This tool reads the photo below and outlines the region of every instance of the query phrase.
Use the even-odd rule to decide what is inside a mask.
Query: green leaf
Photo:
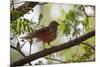
[[[31,46],[33,42],[33,41],[32,38],[29,42]]]
[[[70,34],[70,29],[69,25],[65,23],[61,23],[61,26],[60,24],[59,29],[62,33],[67,35]]]

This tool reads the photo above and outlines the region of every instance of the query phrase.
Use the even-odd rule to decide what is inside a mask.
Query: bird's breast
[[[38,35],[38,39],[42,40],[44,42],[50,42],[54,40],[55,38],[56,40],[57,34],[54,32],[46,32],[45,34],[45,32],[39,36]]]

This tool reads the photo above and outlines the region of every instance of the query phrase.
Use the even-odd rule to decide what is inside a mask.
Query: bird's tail
[[[19,38],[23,39],[31,39],[31,37],[29,36],[26,36],[22,37]]]
[[[36,34],[35,33],[31,33],[26,36],[20,38],[22,39],[31,39],[36,37]]]

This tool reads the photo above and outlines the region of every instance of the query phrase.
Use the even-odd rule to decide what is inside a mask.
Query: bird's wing
[[[21,39],[31,39],[36,37],[36,38],[46,34],[48,32],[49,28],[48,27],[44,27],[44,28],[39,29],[33,32],[32,32],[26,36],[25,37],[21,37]]]
[[[37,36],[40,35],[42,35],[48,32],[49,31],[49,27],[46,27],[42,28],[38,30],[35,32]]]

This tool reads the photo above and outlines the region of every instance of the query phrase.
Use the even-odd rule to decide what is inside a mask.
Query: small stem
[[[26,42],[23,42],[25,43],[21,45],[20,48],[20,49],[24,46]]]
[[[44,2],[46,3],[39,3],[39,5],[44,5],[49,3]]]
[[[80,43],[86,45],[90,47],[95,51],[95,48],[89,44],[84,42]]]
[[[54,58],[46,57],[44,58],[48,59],[61,62],[62,63],[68,63],[66,61],[62,61]]]
[[[16,4],[24,3],[26,1],[23,1],[19,2],[13,3]]]
[[[10,47],[14,49],[20,53],[24,58],[25,56],[25,55],[22,51],[11,45]],[[29,61],[29,65],[33,65],[30,63]]]
[[[31,45],[30,43],[30,48],[29,55],[31,55]]]

